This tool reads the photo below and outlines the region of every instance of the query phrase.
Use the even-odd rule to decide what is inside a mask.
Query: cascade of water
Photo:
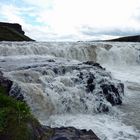
[[[119,114],[117,109],[111,105],[121,104],[120,98],[122,99],[123,88],[119,80],[114,80],[110,72],[106,71],[96,63],[83,63],[83,61],[95,61],[107,66],[107,68],[113,67],[111,66],[121,67],[125,65],[128,66],[133,65],[131,66],[140,65],[140,45],[137,43],[106,43],[108,42],[100,43],[87,42],[73,43],[67,42],[63,43],[49,42],[44,43],[32,42],[26,43],[28,42],[2,42],[0,45],[0,69],[4,71],[6,76],[7,76],[15,82],[12,89],[11,93],[20,92],[23,94],[25,99],[31,107],[34,114],[42,122],[53,126],[62,125],[66,126],[71,125],[81,128],[92,128],[103,139],[110,139],[108,140],[117,139],[115,140],[124,139],[137,140],[139,137],[136,132],[132,128],[125,126],[121,126],[121,122],[113,124],[118,119],[112,119],[112,115],[116,118]],[[113,73],[113,76],[118,77],[122,80],[125,79],[119,75],[121,74],[116,73],[110,69]],[[98,114],[97,112],[107,111],[111,112],[108,114]],[[113,128],[111,128],[107,125],[110,119]],[[94,125],[90,125],[90,121],[96,124]],[[103,125],[105,125],[105,131],[102,130]],[[117,126],[122,129],[116,131]],[[83,123],[79,125],[78,119]],[[109,133],[111,129],[113,134]],[[85,125],[84,121],[88,121]],[[77,115],[81,118],[76,118]],[[95,118],[97,122],[93,121]],[[94,126],[98,129],[96,131]]]

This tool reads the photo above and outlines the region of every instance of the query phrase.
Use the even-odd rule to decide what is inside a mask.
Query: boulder
[[[53,136],[49,139],[52,140],[99,140],[99,139],[94,133],[92,130],[88,130],[84,129],[80,130],[73,127],[62,127],[60,128],[53,128],[54,135],[53,133]]]
[[[124,84],[119,81],[115,80],[113,81],[110,73],[105,70],[100,64],[96,63],[93,61],[86,61],[88,62],[84,62],[84,64],[92,66],[87,68],[87,69],[93,69],[93,71],[89,72],[88,72],[89,70],[85,73],[84,73],[80,71],[79,75],[78,75],[80,80],[84,82],[86,86],[86,92],[91,94],[95,94],[96,97],[97,95],[96,101],[98,102],[97,111],[100,112],[108,112],[109,110],[109,108],[106,102],[106,101],[110,103],[112,106],[117,105],[121,105],[122,103],[122,97],[124,94]],[[85,82],[86,80],[86,84]]]

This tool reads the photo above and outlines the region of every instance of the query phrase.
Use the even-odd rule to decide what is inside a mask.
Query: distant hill
[[[140,42],[140,35],[137,35],[133,36],[129,36],[117,38],[116,39],[106,40],[104,41],[112,41],[125,42]]]
[[[34,40],[30,38],[25,35],[24,34],[24,30],[23,32],[22,27],[20,24],[14,23],[16,24],[10,23],[8,23],[0,22],[0,41],[34,41]]]

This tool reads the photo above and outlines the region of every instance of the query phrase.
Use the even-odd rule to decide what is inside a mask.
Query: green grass
[[[31,133],[28,126],[28,122],[33,122],[38,123],[33,117],[30,112],[30,110],[26,103],[19,101],[18,101],[15,99],[6,95],[5,96],[6,90],[2,87],[0,85],[0,139],[3,138],[7,138],[11,140],[26,140],[30,139],[31,135]]]
[[[46,131],[42,129],[42,127],[38,121],[38,120],[34,118],[34,117],[31,113],[30,109],[26,103],[21,101],[17,101],[17,100],[9,96],[8,97],[7,91],[4,87],[0,85],[0,140],[48,140],[54,133],[53,129],[50,128],[50,129]]]
[[[33,41],[33,40],[26,36],[22,34],[21,34],[15,30],[11,28],[2,26],[0,28],[0,41]]]

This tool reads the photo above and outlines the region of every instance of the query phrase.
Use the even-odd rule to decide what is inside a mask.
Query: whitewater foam
[[[139,106],[140,108],[139,100],[140,98],[138,94],[140,93],[139,87],[140,83],[140,43],[127,43],[89,42],[71,43],[67,42],[61,43],[51,42],[42,43],[44,42],[2,42],[0,45],[0,69],[5,72],[5,75],[15,81],[15,89],[18,86],[31,108],[36,117],[41,121],[41,123],[49,125],[53,127],[64,126],[75,126],[76,128],[91,129],[103,140],[140,140],[140,132],[135,128],[139,129],[139,125],[136,124],[140,121],[139,114]],[[111,108],[109,114],[97,113],[95,110],[97,104],[95,104],[95,97],[92,95],[85,95],[84,90],[84,83],[75,84],[74,81],[78,71],[75,66],[80,63],[89,60],[98,62],[104,66],[107,70],[108,74],[110,70],[113,78],[120,80],[125,83],[125,97],[122,106],[117,107],[113,107],[109,104]],[[101,79],[97,75],[97,81]],[[85,73],[89,72],[85,69]],[[81,100],[81,97],[83,98],[86,100]],[[67,73],[64,76],[63,73]]]

